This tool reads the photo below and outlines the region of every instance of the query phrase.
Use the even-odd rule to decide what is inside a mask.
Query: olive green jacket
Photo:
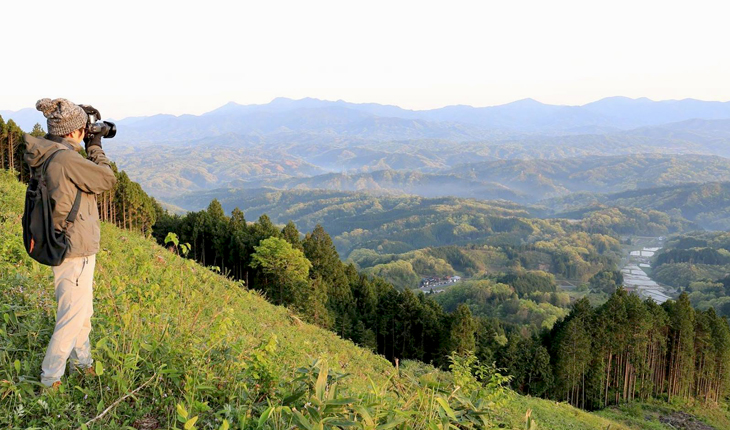
[[[53,207],[53,217],[54,227],[58,230],[65,230],[69,248],[65,257],[77,257],[93,255],[99,251],[100,235],[100,223],[96,195],[113,188],[117,181],[109,160],[100,146],[92,146],[89,150],[88,159],[84,159],[79,153],[81,146],[68,140],[48,135],[44,138],[38,138],[25,134],[26,149],[24,156],[26,163],[33,169],[38,169],[39,175],[41,166],[51,154],[60,149],[62,152],[56,155],[47,166],[46,181]],[[65,220],[72,207],[78,190],[82,190],[82,194],[79,211],[75,221],[69,224]]]

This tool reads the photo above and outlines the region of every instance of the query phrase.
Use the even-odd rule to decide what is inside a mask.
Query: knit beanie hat
[[[64,136],[74,131],[86,127],[88,117],[85,111],[79,106],[71,102],[66,99],[60,98],[52,100],[48,98],[45,98],[37,101],[36,105],[36,109],[42,112],[47,119],[48,133],[52,135],[60,136]]]

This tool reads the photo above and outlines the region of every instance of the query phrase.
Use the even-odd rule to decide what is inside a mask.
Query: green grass
[[[481,409],[489,412],[490,427],[524,428],[524,415],[529,408],[541,429],[627,429],[612,419],[584,412],[563,404],[528,398],[487,385],[463,396],[453,384],[452,375],[419,362],[403,362],[399,372],[383,358],[315,326],[302,322],[286,308],[274,306],[257,294],[189,260],[185,260],[137,234],[108,225],[102,226],[102,250],[98,253],[95,280],[95,310],[91,340],[99,377],[67,376],[60,391],[43,391],[38,381],[40,366],[53,326],[55,307],[51,270],[28,259],[22,245],[20,220],[24,187],[0,171],[0,428],[78,428],[111,406],[111,410],[87,428],[107,429],[140,427],[142,419],[158,422],[159,428],[280,428],[305,427],[290,406],[297,405],[304,419],[314,421],[317,414],[357,419],[359,428],[376,428],[376,424],[396,423],[392,428],[454,428],[448,412],[454,412],[462,422],[481,406],[464,406],[463,399],[473,403],[489,400]],[[371,414],[375,424],[367,426],[363,413]],[[291,401],[285,398],[301,388],[300,397]],[[269,419],[257,419],[263,412]]]

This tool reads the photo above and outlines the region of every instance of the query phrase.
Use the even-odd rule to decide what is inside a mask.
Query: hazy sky
[[[204,113],[232,100],[242,104],[265,103],[278,96],[392,104],[417,110],[454,104],[495,105],[529,97],[552,104],[581,104],[614,95],[668,99],[730,100],[730,25],[726,22],[730,8],[725,1],[471,1],[270,1],[241,2],[210,0],[173,2],[151,0],[141,1],[13,1],[2,4],[0,83],[0,109],[15,110],[31,106],[41,97],[63,97],[97,106],[108,118],[161,113]]]

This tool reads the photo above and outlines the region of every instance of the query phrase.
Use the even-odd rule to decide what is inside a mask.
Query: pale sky
[[[648,97],[655,100],[691,98],[730,101],[730,3],[723,1],[493,1],[269,1],[211,1],[12,1],[2,4],[0,83],[0,110],[32,107],[40,97],[66,97],[77,103],[94,104],[109,118],[165,113],[200,114],[232,101],[243,104],[266,103],[277,96],[391,104],[412,109],[427,109],[456,104],[491,106],[530,97],[545,103],[579,105],[609,96]]]

